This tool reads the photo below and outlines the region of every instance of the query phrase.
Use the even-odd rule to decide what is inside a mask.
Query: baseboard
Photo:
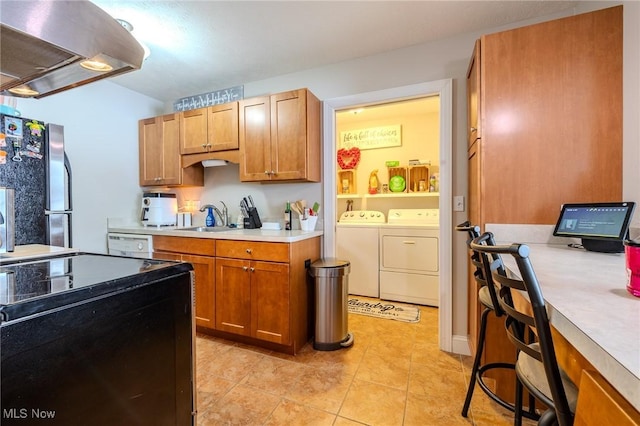
[[[467,336],[457,335],[453,335],[452,342],[452,352],[456,354],[465,355],[471,355],[470,348]]]

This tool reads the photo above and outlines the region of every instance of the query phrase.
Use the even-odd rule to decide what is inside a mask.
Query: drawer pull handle
[[[415,244],[415,241],[409,241],[405,240],[404,242],[403,240],[403,244],[411,244],[411,245]]]
[[[246,272],[248,269],[248,267],[247,266],[243,266],[243,270]]]
[[[246,253],[251,254],[252,253],[252,249],[248,248],[246,249]]]

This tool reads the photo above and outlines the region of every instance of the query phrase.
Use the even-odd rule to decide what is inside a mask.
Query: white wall
[[[138,185],[138,132],[137,123],[140,118],[162,114],[163,103],[106,81],[102,81],[38,100],[30,99],[18,99],[17,106],[23,117],[34,118],[64,126],[66,151],[71,163],[73,175],[73,246],[81,250],[102,253],[106,252],[106,217],[131,217],[138,214],[141,190]]]
[[[65,125],[69,154],[74,167],[76,210],[74,220],[76,246],[84,250],[103,251],[106,217],[135,216],[138,210],[140,191],[138,185],[137,120],[171,111],[171,104],[160,105],[152,99],[138,95],[109,82],[100,82],[36,101],[19,100],[18,107],[26,117],[31,116]],[[474,42],[480,35],[568,15],[566,13],[407,48],[256,82],[244,83],[245,97],[307,87],[322,100],[449,78],[454,78],[453,147],[453,194],[467,195],[466,120],[466,100],[465,77]],[[623,2],[625,9],[624,28],[624,198],[630,201],[640,201],[640,113],[640,50],[640,3]],[[284,200],[304,198],[311,202],[322,198],[322,184],[239,184],[237,165],[205,170],[205,188],[180,191],[184,198],[201,200],[203,204],[220,200],[228,202],[234,216],[241,195],[252,194],[264,216],[280,216]],[[454,263],[453,288],[454,334],[464,334],[466,329],[466,255],[463,236],[452,234]],[[574,12],[578,13],[613,6],[621,2],[580,2]],[[454,213],[453,224],[466,220],[467,212]],[[640,224],[640,213],[633,222]],[[204,215],[195,218],[204,222]]]

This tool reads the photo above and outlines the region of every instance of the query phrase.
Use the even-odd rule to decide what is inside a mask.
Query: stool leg
[[[485,338],[487,323],[487,317],[491,309],[485,308],[482,313],[481,317],[480,330],[478,338],[476,352],[472,369],[468,388],[463,408],[461,413],[463,417],[467,417],[468,411],[473,394],[477,377],[477,372],[479,368],[485,342]]]
[[[519,379],[516,376],[516,388],[514,408],[515,408],[514,413],[514,426],[522,426],[522,408],[523,390],[523,386]]]

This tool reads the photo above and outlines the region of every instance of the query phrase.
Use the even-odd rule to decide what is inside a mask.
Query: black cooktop
[[[0,320],[5,321],[36,313],[110,293],[120,291],[132,286],[145,284],[179,272],[187,271],[192,269],[191,265],[158,260],[120,257],[95,254],[78,253],[69,255],[50,257],[16,263],[0,265]]]

